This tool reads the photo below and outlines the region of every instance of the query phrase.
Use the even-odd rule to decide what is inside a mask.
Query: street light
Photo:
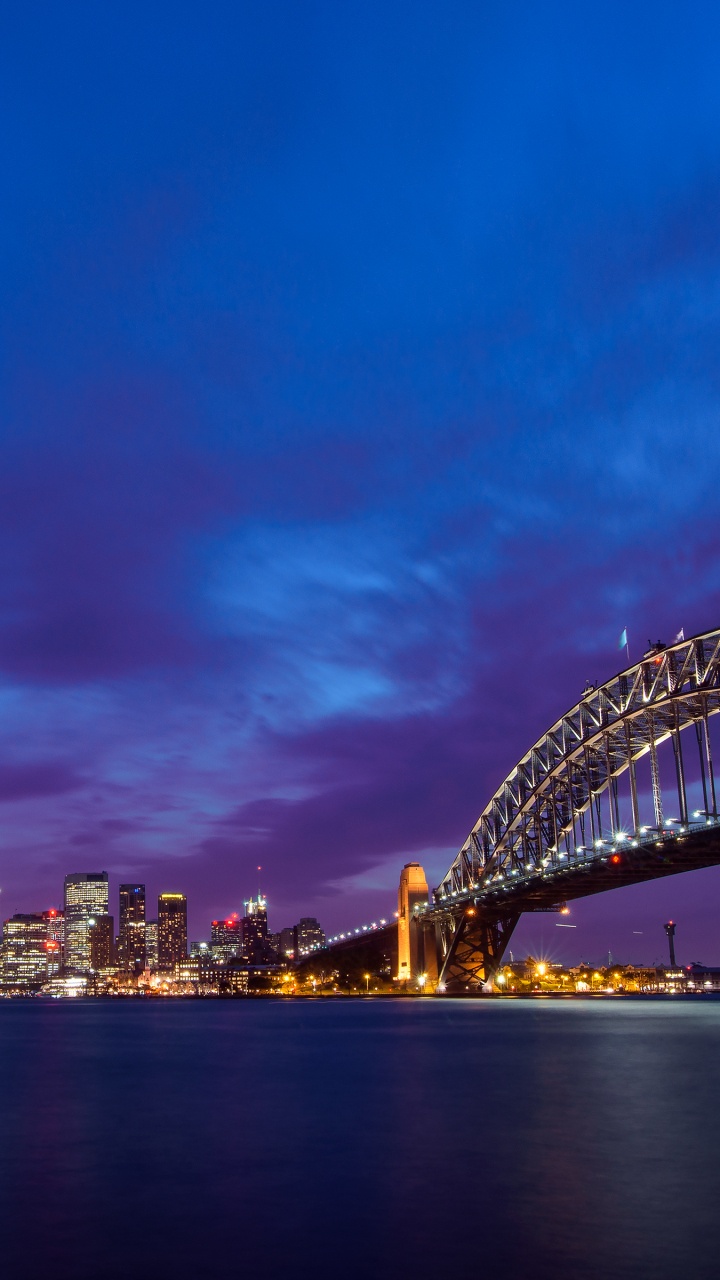
[[[366,994],[370,993],[369,992],[369,983],[371,975],[370,975],[366,973],[364,976],[366,981]]]
[[[427,976],[424,972],[423,974],[418,975],[418,984],[422,992],[427,980]]]

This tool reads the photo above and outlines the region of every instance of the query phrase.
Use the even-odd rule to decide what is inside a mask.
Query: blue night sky
[[[605,680],[618,667],[617,635],[627,625],[633,658],[653,639],[720,625],[718,489],[720,478],[720,20],[716,5],[471,3],[28,3],[2,14],[2,450],[0,472],[0,878],[3,915],[59,903],[64,872],[93,868],[189,894],[192,937],[207,936],[211,916],[236,910],[261,880],[274,929],[313,913],[332,931],[391,914],[401,863],[418,857],[436,884],[494,789],[528,746],[579,696],[586,679]],[[542,916],[521,924],[514,949],[542,947],[557,958],[615,956],[651,960],[666,950],[661,921],[675,915],[679,958],[720,962],[720,868],[576,904],[574,934]]]

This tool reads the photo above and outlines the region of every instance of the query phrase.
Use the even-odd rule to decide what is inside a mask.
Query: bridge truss
[[[427,907],[418,913],[417,923],[428,955],[434,948],[438,958],[439,989],[473,989],[490,982],[521,912],[559,909],[565,901],[615,887],[720,862],[720,828],[709,721],[720,709],[720,629],[669,646],[653,645],[640,661],[598,688],[592,687],[523,757],[491,798]]]

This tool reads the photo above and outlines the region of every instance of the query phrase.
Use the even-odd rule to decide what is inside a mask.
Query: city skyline
[[[673,897],[665,880],[613,890],[602,896],[614,902],[607,910],[607,927],[598,947],[595,931],[583,928],[583,910],[592,900],[576,899],[562,918],[555,914],[525,915],[512,936],[509,952],[516,955],[531,955],[547,961],[565,964],[600,964],[608,952],[615,954],[619,964],[660,964],[666,948],[667,912],[663,915],[662,904]],[[356,936],[360,941],[363,936],[394,922],[398,913],[393,909],[396,893],[385,905],[386,914],[372,919],[356,919],[335,930],[325,930],[323,936],[330,945]],[[678,942],[679,964],[713,964],[717,961],[711,948],[707,954],[697,950],[692,921],[681,920]],[[103,882],[107,908],[115,926],[114,936],[118,945],[118,963],[122,963],[122,890],[127,887],[112,876]],[[205,919],[194,932],[186,927],[186,952],[192,944],[211,944],[216,925],[239,926],[242,920],[239,911],[225,911],[210,920]],[[143,892],[143,906],[153,905],[154,916],[146,914],[145,925],[157,928],[158,904],[162,898],[183,898],[188,920],[191,905],[185,894],[160,889],[148,894],[146,885],[139,885]],[[4,912],[0,896],[0,914],[3,922],[24,914],[63,915],[62,907],[27,905],[11,913]],[[269,899],[257,889],[257,899],[249,893],[238,905],[253,912],[257,901],[267,909]],[[275,919],[271,932],[274,936],[289,935],[294,928]],[[108,873],[67,873],[65,879],[103,876]],[[685,873],[681,877],[707,877],[711,869]],[[317,926],[317,918],[299,916],[299,922],[306,920]],[[711,901],[707,908],[712,920],[715,905]],[[638,910],[637,899],[642,895],[642,910]],[[643,929],[629,928],[633,924],[643,924]],[[622,908],[622,897],[627,897],[627,904]],[[670,890],[673,882],[680,877],[670,877]],[[573,930],[569,939],[564,930]],[[101,905],[93,897],[93,906]]]

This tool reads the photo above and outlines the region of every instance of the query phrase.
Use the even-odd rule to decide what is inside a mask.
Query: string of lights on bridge
[[[389,921],[382,917],[380,920],[354,928],[327,938],[326,946],[357,940],[387,926]],[[652,831],[662,838],[677,838],[688,831],[689,826],[701,825],[698,822],[680,826],[680,820],[675,818],[666,818],[662,828],[647,826],[640,827],[637,836],[648,836]],[[600,849],[606,846],[611,847],[626,843],[632,847],[637,847],[643,842],[636,838],[631,838],[628,833],[619,831],[607,838],[597,838],[591,846],[578,846],[576,852],[589,852],[592,848]],[[706,811],[696,809],[691,816],[695,819],[705,819],[704,825],[709,826],[720,822],[720,818],[707,815]],[[468,890],[442,895],[442,899],[464,897]],[[433,904],[426,902],[415,904],[414,910],[418,912],[429,909]],[[549,855],[541,864],[541,874],[545,874],[545,869],[550,863]],[[568,855],[551,849],[548,854],[554,854],[561,859],[566,859]],[[314,944],[304,955],[322,949],[321,944]],[[615,852],[609,855],[611,861],[616,858],[619,862],[621,855]],[[494,878],[500,880],[507,878],[499,872]],[[521,871],[513,870],[508,875],[520,875]],[[479,885],[470,885],[470,891],[477,889]],[[397,918],[397,911],[392,914]]]
[[[376,922],[361,926],[336,935],[327,939],[327,945],[353,940],[364,935],[385,927],[389,922],[383,918]],[[393,915],[398,916],[396,911]]]
[[[680,825],[680,819],[674,818],[665,819],[662,827],[646,825],[639,828],[636,835],[647,836],[654,831],[659,838],[656,843],[668,838],[678,838],[692,827],[714,825],[720,823],[720,818],[716,816],[709,816],[706,810],[695,810],[691,816],[696,819],[705,819],[705,821]],[[591,852],[593,848],[599,850],[606,846],[629,844],[632,848],[648,842],[632,838],[625,832],[617,832],[608,838],[598,838],[589,846],[577,845],[575,853]],[[568,854],[554,848],[547,850],[547,855],[538,866],[530,866],[527,870],[539,870],[541,875],[545,875],[554,855],[560,860],[568,860]],[[442,900],[466,896],[467,892],[480,888],[477,884],[470,884],[469,889],[442,893]],[[498,872],[487,880],[501,881],[512,876],[522,875],[522,870],[515,868],[506,874]],[[620,863],[622,855],[616,850],[609,856],[611,863]],[[571,870],[570,867],[555,870]]]

